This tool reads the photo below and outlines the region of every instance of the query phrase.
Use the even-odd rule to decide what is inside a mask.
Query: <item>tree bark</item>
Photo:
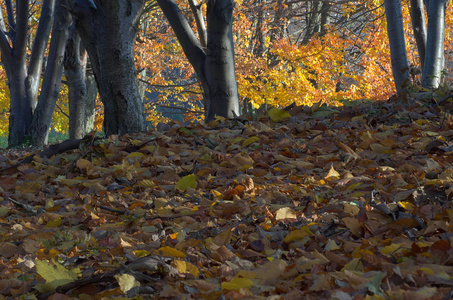
[[[104,108],[104,130],[106,135],[119,134],[144,130],[143,104],[139,96],[137,78],[134,59],[134,45],[139,19],[145,4],[145,0],[115,0],[103,1],[99,0],[94,2],[96,7],[88,7],[90,11],[73,11],[77,19],[76,27],[88,52]],[[83,2],[88,0],[76,0],[75,4]]]
[[[29,64],[27,80],[27,96],[31,99],[33,112],[36,107],[39,88],[41,82],[40,77],[44,60],[44,56],[47,46],[48,38],[52,25],[52,21],[54,16],[56,0],[49,0],[43,2],[40,19],[36,33],[36,37],[34,41]],[[37,38],[39,37],[45,37],[43,38]]]
[[[234,49],[232,35],[232,15],[234,4],[233,0],[224,0],[208,1],[206,17],[207,19],[207,41],[206,52],[192,30],[189,23],[173,0],[157,0],[158,3],[174,31],[177,38],[181,45],[186,56],[193,67],[202,85],[204,93],[205,111],[205,121],[209,121],[214,119],[216,115],[231,118],[240,115],[239,99],[234,66]]]
[[[398,93],[402,92],[410,82],[409,71],[409,67],[406,50],[403,24],[401,3],[400,0],[385,0],[384,4],[385,8],[390,49],[392,69],[396,89]]]
[[[423,0],[410,0],[410,9],[412,25],[413,30],[416,41],[418,51],[419,55],[421,71],[424,67],[427,39],[427,32],[425,18],[425,12],[424,7]]]
[[[90,132],[94,130],[95,118],[95,112],[96,100],[98,93],[98,91],[95,78],[93,74],[88,70],[87,69],[85,81],[87,90],[86,113],[86,133]]]
[[[424,68],[423,67],[422,86],[426,88],[433,89],[438,88],[441,80],[441,74],[443,66],[444,54],[445,21],[445,12],[446,0],[429,0],[428,15],[428,22],[427,45]]]
[[[44,0],[42,4],[42,9],[40,18],[31,53],[31,57],[27,67],[27,44],[28,40],[29,0],[16,1],[16,9],[14,11],[12,1],[5,1],[8,20],[8,28],[6,28],[3,18],[0,18],[0,50],[2,54],[2,63],[7,75],[10,92],[10,111],[9,130],[8,143],[10,148],[22,144],[30,133],[33,111],[36,101],[43,61],[44,53],[46,49],[54,12],[55,0]]]
[[[42,146],[47,145],[49,129],[52,121],[52,117],[60,90],[63,67],[64,53],[69,31],[69,26],[71,22],[71,17],[69,13],[63,6],[66,3],[65,0],[58,0],[52,32],[49,53],[48,62],[43,81],[43,85],[37,106],[33,115],[31,132],[33,145],[38,146]]]
[[[239,116],[240,112],[238,89],[235,74],[234,47],[232,31],[234,0],[217,0],[215,1],[208,1],[207,8],[207,25],[208,41],[206,53],[207,57],[205,67],[206,81],[207,79],[205,92],[207,100],[206,121],[213,120],[216,115],[231,118]]]
[[[86,84],[83,72],[82,64],[80,59],[81,55],[80,51],[81,45],[80,37],[76,31],[73,25],[70,30],[70,35],[67,42],[65,53],[64,66],[68,89],[69,121],[69,139],[82,139],[86,132],[86,112],[87,90]]]

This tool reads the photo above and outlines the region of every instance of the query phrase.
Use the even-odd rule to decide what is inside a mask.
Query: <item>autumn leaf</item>
[[[281,109],[275,108],[273,108],[269,110],[268,114],[272,121],[277,122],[283,121],[291,116],[288,111]]]
[[[37,272],[40,276],[44,278],[46,282],[45,284],[39,284],[34,287],[42,293],[54,290],[59,286],[72,282],[78,279],[81,274],[79,269],[77,268],[70,270],[67,269],[57,262],[53,261],[51,263],[47,261],[35,260],[34,262],[36,266]]]
[[[185,191],[189,188],[196,188],[196,184],[195,175],[193,174],[189,174],[189,175],[182,177],[177,183],[175,187],[175,189],[182,190],[180,191]]]

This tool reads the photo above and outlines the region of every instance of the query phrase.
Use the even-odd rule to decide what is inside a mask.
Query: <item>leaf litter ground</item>
[[[0,158],[2,170],[0,181],[1,194],[0,293],[3,298],[42,299],[99,299],[104,298],[173,299],[447,299],[452,295],[453,277],[452,223],[453,173],[453,119],[448,108],[427,100],[404,104],[396,100],[386,102],[351,104],[338,109],[321,106],[274,109],[256,121],[218,119],[206,125],[169,124],[149,133],[97,139],[89,135],[81,141],[79,149],[47,158],[36,157],[28,164],[17,164],[26,153],[5,151]]]

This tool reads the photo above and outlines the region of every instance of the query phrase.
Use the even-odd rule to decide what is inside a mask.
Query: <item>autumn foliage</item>
[[[334,9],[343,21],[333,21],[325,27],[322,34],[316,34],[303,44],[294,29],[304,20],[305,3],[293,4],[292,10],[278,1],[266,3],[245,0],[236,2],[234,29],[237,78],[242,105],[246,114],[258,115],[264,112],[258,109],[269,106],[282,107],[294,102],[300,105],[310,105],[320,101],[338,106],[343,99],[354,100],[361,99],[384,100],[394,93],[387,34],[383,8],[379,1],[358,1],[335,4]],[[173,113],[173,119],[201,121],[203,116],[202,92],[195,75],[172,31],[161,12],[155,7],[147,12],[142,18],[140,35],[137,39],[136,50],[136,61],[141,87],[150,93],[145,94],[145,107],[150,125],[154,125],[161,121],[169,121],[161,115],[170,109]],[[407,2],[402,4],[409,59],[412,66],[417,67],[419,63],[412,31]],[[67,93],[62,93],[55,113],[53,129],[57,132],[66,132],[68,124],[67,119]],[[0,102],[4,110],[0,119],[0,134],[7,135],[7,129],[9,100],[7,87],[5,83],[0,89]],[[446,62],[452,54],[451,41],[452,7],[448,6],[446,21]],[[102,108],[98,107],[97,113],[96,129],[102,130]],[[190,18],[188,3],[182,1],[178,3]],[[283,13],[282,20],[275,20],[275,12],[280,9]],[[276,24],[287,34],[275,35]],[[258,12],[262,13],[263,21],[257,26]],[[446,64],[446,74],[450,74],[451,65]],[[262,41],[257,39],[258,31],[263,37]],[[290,11],[301,11],[300,17]],[[448,83],[451,77],[447,75],[446,79]],[[195,20],[192,27],[196,30]]]

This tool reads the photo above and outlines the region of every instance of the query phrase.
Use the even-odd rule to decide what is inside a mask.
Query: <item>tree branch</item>
[[[27,40],[28,32],[28,18],[29,0],[23,0],[17,2],[16,7],[16,22],[17,20],[16,28],[16,35],[13,41],[13,48],[17,55],[19,61],[25,62],[26,58],[26,49],[28,38]]]
[[[203,68],[205,58],[206,60],[206,55],[200,42],[196,37],[189,23],[177,5],[173,0],[157,0],[158,3],[171,26],[177,38],[180,43],[187,58],[199,76],[204,74]]]

